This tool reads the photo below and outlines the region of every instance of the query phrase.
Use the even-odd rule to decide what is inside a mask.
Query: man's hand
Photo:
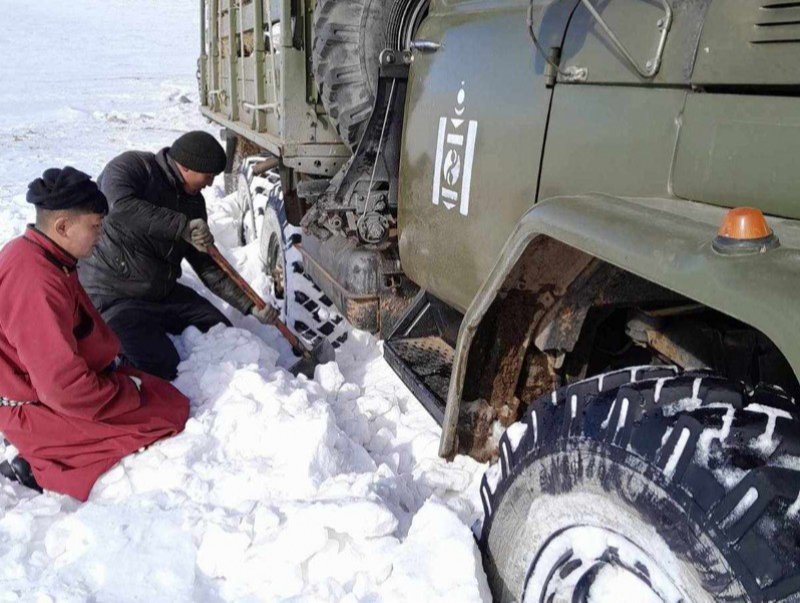
[[[263,324],[274,324],[279,317],[279,311],[268,304],[262,310],[254,306],[251,311],[251,315],[258,319]]]
[[[214,238],[206,221],[202,219],[194,219],[189,221],[181,237],[188,242],[194,247],[200,251],[206,253],[208,247],[214,243]]]

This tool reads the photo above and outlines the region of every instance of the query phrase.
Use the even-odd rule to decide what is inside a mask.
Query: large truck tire
[[[314,41],[312,54],[313,72],[323,105],[336,126],[341,138],[352,150],[356,148],[362,136],[373,108],[379,73],[379,54],[387,45],[386,28],[392,2],[388,0],[319,0],[316,6],[314,18]]]
[[[488,470],[480,489],[485,514],[480,541],[487,575],[495,601],[692,601],[800,601],[800,433],[794,401],[777,388],[762,386],[752,389],[705,372],[680,372],[670,367],[639,367],[602,375],[564,388],[533,403],[522,421],[510,427],[500,440],[499,462]]]
[[[335,349],[347,340],[348,334],[348,325],[333,303],[304,272],[302,256],[294,245],[302,240],[301,229],[289,224],[286,214],[281,186],[278,182],[269,190],[265,204],[260,198],[256,203],[256,207],[263,207],[259,240],[259,254],[265,273],[272,278],[272,297],[278,305],[282,320],[296,333],[311,345],[320,338],[327,339]],[[262,191],[255,196],[266,194]]]
[[[235,192],[241,194],[242,177],[241,172],[249,157],[260,154],[261,150],[256,144],[226,129],[223,135],[227,160],[226,166],[223,175],[223,183],[225,195],[229,195]]]

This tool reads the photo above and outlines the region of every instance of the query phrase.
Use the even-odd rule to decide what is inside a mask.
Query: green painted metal
[[[206,33],[206,14],[207,6],[205,0],[200,0],[200,41],[201,54],[198,60],[198,72],[200,92],[200,104],[204,106],[208,104],[208,53]]]
[[[616,84],[656,86],[688,84],[698,46],[703,20],[709,0],[681,1],[669,0],[673,10],[673,21],[668,33],[661,67],[653,79],[642,77],[622,57],[610,42],[607,36],[583,4],[579,5],[571,21],[562,52],[562,69],[586,69],[585,83],[611,83]],[[644,2],[640,0],[614,0],[607,2],[590,0],[604,20],[641,66],[656,56],[657,42],[660,35],[659,21],[665,17],[665,12],[660,2]]]
[[[553,238],[730,315],[764,332],[782,351],[796,371],[800,371],[800,342],[795,341],[793,292],[800,283],[800,221],[799,203],[800,105],[796,100],[800,71],[800,9],[792,2],[727,2],[707,0],[670,0],[674,11],[660,70],[652,79],[638,76],[579,0],[483,0],[432,0],[429,15],[414,38],[442,44],[436,52],[415,51],[409,77],[400,165],[398,223],[401,264],[407,275],[423,288],[466,313],[459,337],[441,451],[450,453],[471,337],[515,262],[537,236]],[[265,7],[243,0],[241,25],[227,7],[235,0],[208,0],[202,81],[205,115],[285,159],[284,164],[304,173],[332,176],[350,155],[317,102],[309,61],[314,0],[253,0],[279,6],[283,24],[292,13],[304,44],[296,45],[291,31],[282,32],[279,65],[273,70],[263,47]],[[763,208],[783,245],[756,257],[722,257],[710,248],[725,207],[743,204]],[[603,19],[642,65],[655,53],[662,3],[637,0],[591,0]],[[239,83],[231,56],[221,57],[222,40],[235,40],[239,29],[260,39]],[[526,20],[531,5],[534,31],[544,48],[561,47],[561,70],[586,70],[583,80],[560,75],[552,88],[547,63],[529,39]],[[277,111],[251,111],[243,103],[268,104],[274,95]]]
[[[210,0],[209,7],[209,13],[210,21],[209,26],[211,51],[210,62],[210,74],[207,79],[210,89],[205,91],[200,95],[205,97],[213,111],[220,111],[221,99],[220,55],[219,40],[219,0]]]
[[[285,158],[284,164],[305,173],[332,177],[349,155],[349,150],[341,141],[331,121],[309,90],[316,90],[309,66],[311,44],[311,20],[306,16],[313,13],[315,0],[297,0],[302,32],[300,47],[295,47],[290,26],[295,20],[282,18],[292,13],[294,0],[200,0],[203,28],[199,79],[202,115],[258,145],[266,151]],[[272,42],[272,23],[279,23],[287,29],[281,33],[279,46]],[[267,52],[266,41],[267,33],[275,53]]]
[[[748,205],[760,208],[766,213],[800,219],[800,170],[797,165],[800,154],[800,102],[797,98],[773,96],[689,94],[684,112],[675,165],[673,186],[675,194],[681,197],[726,206]]]
[[[795,2],[756,0],[726,2],[717,0],[711,3],[703,29],[697,61],[692,78],[693,84],[702,86],[743,84],[747,85],[796,86],[800,81],[800,6]]]
[[[253,52],[254,70],[254,80],[253,84],[255,93],[255,105],[258,107],[265,105],[267,97],[266,88],[267,84],[265,70],[266,53],[265,46],[264,15],[264,4],[261,2],[253,2],[251,6],[253,7],[253,40],[254,48]],[[265,127],[266,109],[255,109],[254,128],[257,132],[263,131]],[[268,22],[268,28],[272,26],[272,22]],[[273,102],[277,103],[277,99],[273,99]]]
[[[459,334],[439,453],[446,456],[454,452],[455,432],[469,350],[477,327],[525,249],[538,236],[548,236],[736,318],[759,329],[779,347],[796,373],[800,375],[800,340],[797,336],[797,309],[796,292],[800,284],[800,222],[772,217],[770,225],[782,243],[779,249],[749,256],[722,256],[713,251],[711,244],[725,209],[694,202],[678,202],[670,198],[623,198],[601,194],[551,198],[538,204],[521,219],[503,249],[494,267],[466,312]]]
[[[560,75],[549,99],[538,54],[522,36],[524,3],[438,0],[417,37],[443,43],[439,52],[416,56],[411,72],[401,164],[400,247],[402,265],[409,275],[430,292],[466,312],[457,345],[440,453],[452,454],[467,355],[476,329],[520,255],[537,236],[551,237],[749,324],[770,338],[800,375],[800,345],[796,336],[794,291],[800,284],[800,221],[800,171],[796,166],[800,150],[800,108],[795,95],[800,77],[800,9],[793,3],[735,3],[707,0],[673,1],[674,15],[660,70],[654,78],[642,78],[617,51],[582,4],[578,5],[563,40],[561,69],[574,75]],[[432,203],[431,189],[437,152],[437,119],[452,114],[452,95],[461,82],[481,81],[485,94],[467,89],[467,118],[479,122],[470,206],[481,210],[463,217]],[[753,256],[725,258],[710,248],[726,207],[751,204],[764,210],[782,244],[779,249]],[[602,17],[641,62],[655,51],[661,3],[636,0],[593,1]],[[554,11],[564,2],[534,2],[534,32],[549,49],[561,22]],[[586,70],[584,79],[574,79],[577,69]]]
[[[555,89],[542,170],[540,198],[594,192],[602,192],[620,196],[670,196],[670,174],[681,115],[687,94],[686,90],[592,85],[557,85]]]
[[[238,65],[239,63],[237,54],[238,48],[236,32],[238,19],[238,8],[234,0],[227,0],[228,32],[228,77],[228,117],[235,122],[239,117],[239,108],[240,86],[238,80]],[[242,88],[244,84],[242,80],[241,84]]]
[[[468,306],[488,272],[508,235],[534,198],[551,92],[547,87],[543,64],[536,63],[524,25],[528,2],[495,1],[458,3],[450,6],[436,6],[415,37],[443,44],[436,53],[416,52],[408,88],[399,182],[399,243],[403,270],[418,284],[462,311]],[[476,130],[470,183],[466,187],[468,144],[442,144],[440,170],[435,169],[440,123],[445,121],[447,135],[466,136],[472,123]],[[458,198],[449,200],[433,192],[438,171],[440,186],[458,193]],[[564,11],[560,21],[549,24],[558,40],[566,25],[568,11]],[[467,209],[461,206],[467,189],[470,195]],[[540,14],[544,3],[538,2],[535,11]],[[449,167],[448,158],[460,162]]]

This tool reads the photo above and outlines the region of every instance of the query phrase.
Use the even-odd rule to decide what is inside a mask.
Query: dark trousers
[[[167,380],[175,380],[180,359],[175,347],[167,335],[178,335],[191,325],[204,332],[217,324],[231,325],[227,318],[208,301],[190,288],[178,284],[168,297],[158,302],[135,299],[116,300],[107,305],[102,299],[94,300],[103,317],[121,341],[122,353],[127,361],[136,368]]]

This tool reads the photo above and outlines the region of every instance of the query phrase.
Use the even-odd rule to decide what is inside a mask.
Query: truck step
[[[455,339],[462,316],[423,291],[418,297],[384,344],[384,356],[387,362],[420,401],[432,417],[441,425],[443,421],[454,355]]]

